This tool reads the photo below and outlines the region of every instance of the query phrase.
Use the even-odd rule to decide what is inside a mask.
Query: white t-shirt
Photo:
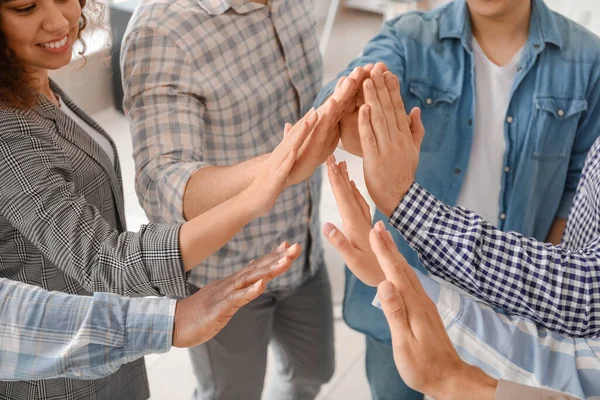
[[[107,138],[88,124],[75,113],[64,103],[62,99],[58,99],[60,100],[60,110],[66,114],[70,118],[78,125],[89,134],[92,138],[108,156],[113,166],[115,165],[115,157],[113,148],[111,144]]]
[[[504,131],[505,123],[511,122],[515,119],[507,114],[512,86],[516,77],[523,48],[517,52],[513,58],[507,65],[500,67],[488,59],[475,38],[473,38],[473,45],[475,64],[475,121],[472,147],[468,166],[458,199],[457,204],[475,212],[491,223],[496,224],[500,217],[500,197],[502,176],[510,166],[503,165],[506,146]]]

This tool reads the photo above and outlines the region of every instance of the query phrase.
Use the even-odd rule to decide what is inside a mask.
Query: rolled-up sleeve
[[[124,92],[124,109],[129,121],[133,142],[136,171],[136,190],[141,204],[150,220],[156,222],[183,222],[183,198],[186,186],[195,171],[210,164],[205,162],[202,136],[204,105],[194,78],[195,70],[190,56],[166,30],[143,27],[128,33],[123,41],[121,58]]]

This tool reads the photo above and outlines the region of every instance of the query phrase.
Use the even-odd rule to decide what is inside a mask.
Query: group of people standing
[[[407,13],[390,21],[338,78],[322,87],[322,67],[310,0],[143,0],[131,19],[122,45],[124,108],[133,138],[137,194],[150,222],[135,233],[127,231],[118,155],[110,137],[47,76],[70,62],[73,45],[96,18],[94,0],[0,0],[0,306],[4,327],[0,335],[0,399],[147,399],[150,394],[142,355],[188,346],[196,378],[195,399],[261,399],[314,399],[335,371],[331,290],[321,242],[324,235],[347,262],[344,321],[367,337],[367,374],[374,400],[419,398],[425,395],[439,399],[586,398],[600,395],[600,340],[600,249],[599,187],[600,112],[600,39],[577,24],[551,11],[542,0],[456,0],[436,10]],[[331,157],[337,146],[362,157],[367,188],[378,209],[373,230],[369,208],[348,175],[346,167]],[[323,162],[328,172],[343,222],[343,231],[318,219]],[[263,391],[268,344],[275,350],[275,376],[270,387]]]

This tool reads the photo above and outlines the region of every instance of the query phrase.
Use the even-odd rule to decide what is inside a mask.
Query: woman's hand
[[[368,205],[354,183],[349,178],[345,161],[336,166],[334,155],[330,156],[327,161],[329,179],[342,220],[342,225],[346,235],[329,222],[324,225],[323,232],[328,240],[340,254],[352,272],[364,283],[371,286],[375,286],[385,278],[369,243],[369,233],[372,225],[370,210]]]
[[[271,209],[284,188],[288,185],[288,179],[298,157],[298,152],[317,123],[318,119],[317,113],[312,110],[293,126],[286,123],[284,130],[284,138],[268,157],[267,161],[263,164],[262,169],[252,183],[243,193],[247,200],[246,202],[253,211],[254,217],[262,216],[268,213]]]
[[[300,253],[300,247],[297,243],[290,247],[285,241],[276,250],[252,262],[242,270],[225,278],[210,283],[194,294],[177,302],[173,338],[173,347],[191,347],[204,343],[212,338],[225,327],[236,312],[264,292],[267,283],[287,270]]]

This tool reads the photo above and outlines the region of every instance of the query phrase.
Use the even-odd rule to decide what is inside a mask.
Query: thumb
[[[421,119],[421,109],[415,106],[411,111],[409,115],[410,121],[410,127],[412,134],[413,142],[419,152],[425,133],[425,129]]]
[[[407,311],[404,299],[400,291],[396,289],[392,282],[388,281],[383,281],[378,286],[378,297],[389,325],[393,344],[397,345],[413,337],[413,334],[408,320]]]

